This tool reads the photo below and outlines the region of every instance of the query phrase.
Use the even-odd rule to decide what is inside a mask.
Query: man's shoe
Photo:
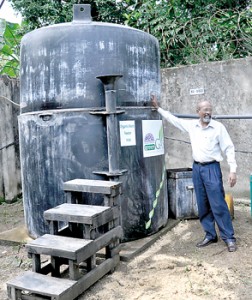
[[[197,247],[205,247],[213,243],[217,243],[218,239],[217,237],[213,239],[209,239],[205,237],[203,241],[199,242],[196,246]]]
[[[237,249],[236,242],[230,241],[232,242],[227,242],[226,244],[229,252],[235,252]]]

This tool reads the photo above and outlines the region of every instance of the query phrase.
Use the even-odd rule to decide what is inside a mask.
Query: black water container
[[[21,42],[21,113],[19,117],[20,147],[22,173],[23,197],[26,223],[30,236],[37,237],[48,232],[48,227],[43,218],[44,211],[66,201],[63,189],[63,182],[77,178],[109,180],[108,176],[95,171],[108,169],[108,152],[106,122],[104,115],[93,113],[105,109],[105,96],[103,83],[96,77],[108,74],[119,74],[123,76],[116,81],[116,107],[124,112],[117,115],[117,131],[121,121],[134,121],[136,141],[133,146],[123,146],[116,140],[121,170],[127,170],[119,179],[123,184],[123,193],[121,199],[121,219],[125,241],[137,239],[156,232],[167,223],[168,215],[167,186],[164,182],[166,178],[164,155],[160,154],[144,158],[143,151],[145,144],[142,125],[144,121],[160,119],[159,115],[151,110],[148,103],[152,92],[159,95],[160,89],[159,49],[157,40],[149,34],[129,27],[114,24],[91,22],[90,5],[75,5],[73,22],[50,26],[35,30],[25,35]],[[87,196],[86,203],[95,205],[101,203],[101,197]]]

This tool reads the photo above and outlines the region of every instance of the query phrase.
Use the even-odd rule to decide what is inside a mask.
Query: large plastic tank
[[[122,148],[118,141],[118,148],[121,168],[128,171],[118,179],[123,182],[123,193],[121,201],[122,223],[125,241],[139,238],[153,233],[166,224],[168,217],[167,184],[160,185],[164,178],[164,155],[143,157],[143,143],[142,120],[156,120],[160,118],[157,113],[152,111],[146,104],[149,100],[152,91],[159,95],[160,85],[159,49],[157,40],[151,35],[129,27],[113,24],[92,22],[90,15],[90,7],[86,5],[74,5],[74,22],[50,26],[35,30],[25,35],[21,43],[21,114],[19,118],[20,142],[24,207],[26,224],[30,235],[36,237],[49,231],[43,217],[44,210],[65,202],[65,196],[62,188],[63,182],[77,178],[108,180],[106,176],[94,174],[95,170],[108,170],[108,158],[106,120],[102,115],[90,114],[90,111],[104,109],[105,103],[104,88],[97,76],[109,74],[119,74],[124,76],[117,81],[117,104],[126,112],[118,115],[118,121],[131,120],[135,121],[136,145]],[[87,197],[86,203],[100,205],[101,197]],[[150,227],[145,225],[151,219]],[[152,206],[156,198],[155,207]],[[155,196],[159,189],[158,197]]]

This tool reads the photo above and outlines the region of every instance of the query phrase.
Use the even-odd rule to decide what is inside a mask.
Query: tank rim
[[[72,21],[73,22],[68,22],[55,24],[41,27],[33,30],[25,34],[24,37],[25,37],[34,33],[35,32],[51,29],[57,29],[67,27],[67,28],[76,27],[97,27],[111,27],[126,30],[130,30],[138,32],[149,36],[157,40],[154,36],[142,30],[131,27],[127,25],[118,24],[105,22],[93,22],[93,21],[89,23],[80,22]]]

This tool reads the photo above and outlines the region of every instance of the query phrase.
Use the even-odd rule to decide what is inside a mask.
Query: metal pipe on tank
[[[97,76],[97,78],[101,80],[104,86],[105,94],[105,101],[106,111],[109,113],[116,113],[116,95],[115,84],[118,79],[122,77],[122,75],[106,75],[104,76]]]
[[[212,118],[215,119],[252,119],[252,115],[213,115]],[[185,118],[198,119],[199,117],[198,115],[194,114],[179,114],[171,113],[175,116],[179,118]]]
[[[97,76],[97,78],[101,80],[104,86],[105,94],[106,117],[107,136],[108,152],[108,157],[109,171],[110,179],[112,179],[111,176],[114,176],[113,180],[117,179],[120,172],[119,169],[119,149],[117,149],[119,138],[118,128],[117,123],[118,123],[117,119],[116,102],[116,95],[115,84],[118,79],[122,77],[122,75],[106,75],[102,76]]]

